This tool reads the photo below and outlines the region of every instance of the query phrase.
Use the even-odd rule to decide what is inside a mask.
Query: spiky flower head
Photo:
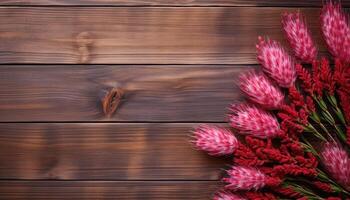
[[[239,130],[239,133],[245,134],[260,138],[272,138],[278,136],[280,133],[280,129],[279,124],[276,118],[271,114],[262,109],[257,107],[253,105],[243,104],[233,104],[230,109],[233,112],[229,116],[230,123],[233,128]]]
[[[222,190],[224,191],[220,191],[216,193],[213,199],[214,200],[245,200],[245,198],[244,198],[240,195],[232,193],[233,192]]]
[[[349,155],[348,155],[346,150],[345,150],[338,144],[330,143],[326,143],[321,153],[323,163],[328,172],[329,172],[336,181],[348,189],[350,189],[350,160]]]
[[[227,170],[228,178],[223,178],[224,183],[225,182],[229,184],[224,187],[227,189],[235,191],[240,190],[257,190],[262,188],[266,186],[278,186],[281,182],[281,180],[277,178],[273,178],[266,175],[258,170],[254,168],[245,167],[241,166],[233,166],[231,170]]]
[[[339,59],[345,62],[350,62],[350,29],[348,21],[348,16],[342,11],[340,3],[335,3],[331,1],[323,6],[321,13],[321,27],[323,35],[327,45],[330,52],[334,57]]]
[[[278,109],[283,103],[284,96],[278,87],[276,86],[262,73],[251,71],[252,72],[242,74],[240,77],[240,84],[239,84],[241,89],[247,96],[251,101],[258,104],[267,109]]]
[[[268,39],[266,40],[259,36],[259,42],[256,46],[257,50],[257,58],[259,62],[262,66],[263,71],[271,78],[276,81],[277,84],[282,87],[290,87],[294,82],[296,78],[296,73],[294,67],[294,61],[292,57],[288,53],[281,45],[281,44],[276,41]]]
[[[206,151],[208,154],[213,156],[228,155],[233,153],[237,147],[239,142],[238,141],[236,137],[228,130],[227,129],[211,125],[207,125],[203,124],[203,125],[198,126],[193,133],[193,137],[194,139],[192,142],[199,150]]]
[[[312,61],[316,59],[317,53],[317,49],[313,40],[312,39],[310,32],[306,24],[304,16],[298,11],[297,12],[287,13],[282,14],[282,25],[287,39],[294,52],[294,55],[302,61],[308,63],[312,63]]]

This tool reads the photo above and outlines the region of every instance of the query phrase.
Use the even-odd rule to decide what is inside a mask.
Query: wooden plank
[[[24,0],[1,0],[0,5],[42,5],[49,6],[53,5],[84,6],[148,6],[271,6],[288,7],[295,6],[302,7],[304,6],[321,7],[323,3],[319,0],[293,0],[263,0],[265,1],[257,0],[198,0],[30,0],[32,1]],[[350,3],[348,0],[341,0],[342,4],[349,7]]]
[[[281,29],[280,18],[282,12],[296,10],[292,8],[220,7],[192,7],[188,8],[174,7],[83,7],[0,7],[0,63],[64,63],[68,64],[77,63],[116,64],[248,64],[257,63],[255,56],[255,45],[258,35],[268,35],[274,39],[284,41]],[[324,46],[321,40],[319,24],[319,9],[300,9],[306,16],[316,40],[320,42],[320,49],[324,52]]]
[[[218,188],[219,183],[212,181],[131,181],[53,181],[0,181],[0,193],[1,199],[67,199],[105,199],[132,200],[143,199],[162,200],[166,199],[171,200],[181,200],[185,199],[198,200],[204,200],[211,199],[212,195]]]
[[[230,162],[230,158],[214,158],[195,150],[189,142],[190,131],[199,124],[183,123],[160,124],[154,123],[149,124],[139,123],[26,123],[0,123],[0,179],[26,179],[93,180],[218,180],[220,175]]]
[[[4,122],[15,121],[220,121],[224,121],[228,106],[234,101],[244,100],[238,88],[234,83],[241,72],[246,71],[253,68],[245,66],[205,66],[201,65],[191,66],[87,66],[61,66],[43,65],[31,66],[27,65],[17,66],[0,66],[0,121]],[[120,89],[124,94],[121,99],[121,103],[114,114],[109,119],[103,112],[101,100],[113,87]]]

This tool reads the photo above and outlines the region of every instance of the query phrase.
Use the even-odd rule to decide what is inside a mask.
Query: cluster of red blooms
[[[291,199],[307,200],[321,199],[333,200],[350,199],[350,158],[349,154],[350,142],[350,29],[347,16],[342,10],[340,4],[328,1],[323,7],[320,18],[322,32],[329,51],[335,59],[332,64],[325,58],[317,59],[317,49],[306,24],[304,17],[299,12],[282,14],[282,26],[294,56],[289,55],[279,42],[260,37],[257,46],[257,58],[263,71],[253,71],[241,75],[239,86],[248,99],[248,103],[235,104],[231,106],[228,117],[230,126],[239,136],[234,135],[229,129],[210,125],[200,125],[194,132],[192,141],[195,146],[213,156],[233,155],[233,166],[226,171],[226,175],[222,180],[225,184],[224,188],[214,195],[214,200],[239,200],[252,199],[256,200]]]

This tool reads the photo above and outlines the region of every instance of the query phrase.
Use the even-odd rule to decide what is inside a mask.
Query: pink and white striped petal
[[[339,144],[329,143],[324,146],[324,147],[321,153],[323,163],[327,170],[332,176],[336,181],[348,189],[350,189],[350,158],[346,150],[342,148]]]
[[[257,190],[262,188],[266,185],[265,183],[268,178],[267,176],[258,170],[257,169],[239,166],[233,166],[231,170],[227,170],[228,178],[223,178],[223,181],[229,184],[225,186],[225,190],[226,189],[234,191],[243,190]]]
[[[324,38],[328,47],[328,49],[333,56],[345,62],[350,62],[350,29],[349,24],[348,17],[341,8],[341,4],[330,1],[324,5],[321,14],[321,27]]]
[[[253,105],[243,104],[236,104],[231,106],[232,115],[231,113],[229,116],[231,126],[239,131],[239,133],[249,135],[260,138],[273,138],[280,135],[281,131],[280,130],[279,124],[277,120],[273,115],[266,111]]]
[[[259,42],[256,46],[257,50],[257,58],[261,65],[264,72],[271,78],[276,81],[279,86],[287,88],[294,84],[296,77],[296,73],[294,67],[294,60],[282,46],[277,42],[269,39],[265,40],[261,37],[259,37]]]
[[[209,155],[218,156],[225,155],[229,155],[233,153],[237,147],[239,142],[238,141],[236,137],[228,130],[227,129],[211,125],[207,125],[203,124],[196,128],[194,132],[193,133],[193,138],[194,138],[192,142],[199,150],[206,151]]]
[[[298,11],[296,12],[288,13],[284,13],[282,17],[282,25],[287,39],[292,49],[293,49],[294,55],[302,61],[308,63],[312,63],[316,59],[317,55],[317,49],[313,40],[310,32],[306,24],[304,16]]]
[[[241,75],[240,78],[240,85],[239,83],[240,88],[246,95],[251,101],[267,109],[279,109],[282,104],[283,104],[284,96],[279,88],[272,83],[265,75],[259,72],[252,72],[254,71],[247,73]]]

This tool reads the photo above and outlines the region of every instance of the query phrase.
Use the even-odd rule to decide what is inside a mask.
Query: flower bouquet
[[[349,153],[350,141],[350,27],[348,20],[339,3],[329,2],[322,7],[320,18],[322,34],[328,49],[333,58],[330,62],[327,58],[317,58],[318,53],[305,19],[300,12],[282,14],[282,26],[287,40],[293,52],[293,57],[279,42],[266,38],[260,37],[256,46],[258,60],[261,65],[261,69],[242,74],[239,81],[239,87],[247,98],[247,102],[231,105],[228,120],[233,132],[227,128],[210,125],[201,125],[194,130],[192,143],[200,150],[206,151],[209,155],[216,156],[233,155],[233,166],[226,171],[226,176],[221,180],[226,186],[214,195],[214,200],[263,199],[290,199],[331,200],[350,199],[350,158]]]

